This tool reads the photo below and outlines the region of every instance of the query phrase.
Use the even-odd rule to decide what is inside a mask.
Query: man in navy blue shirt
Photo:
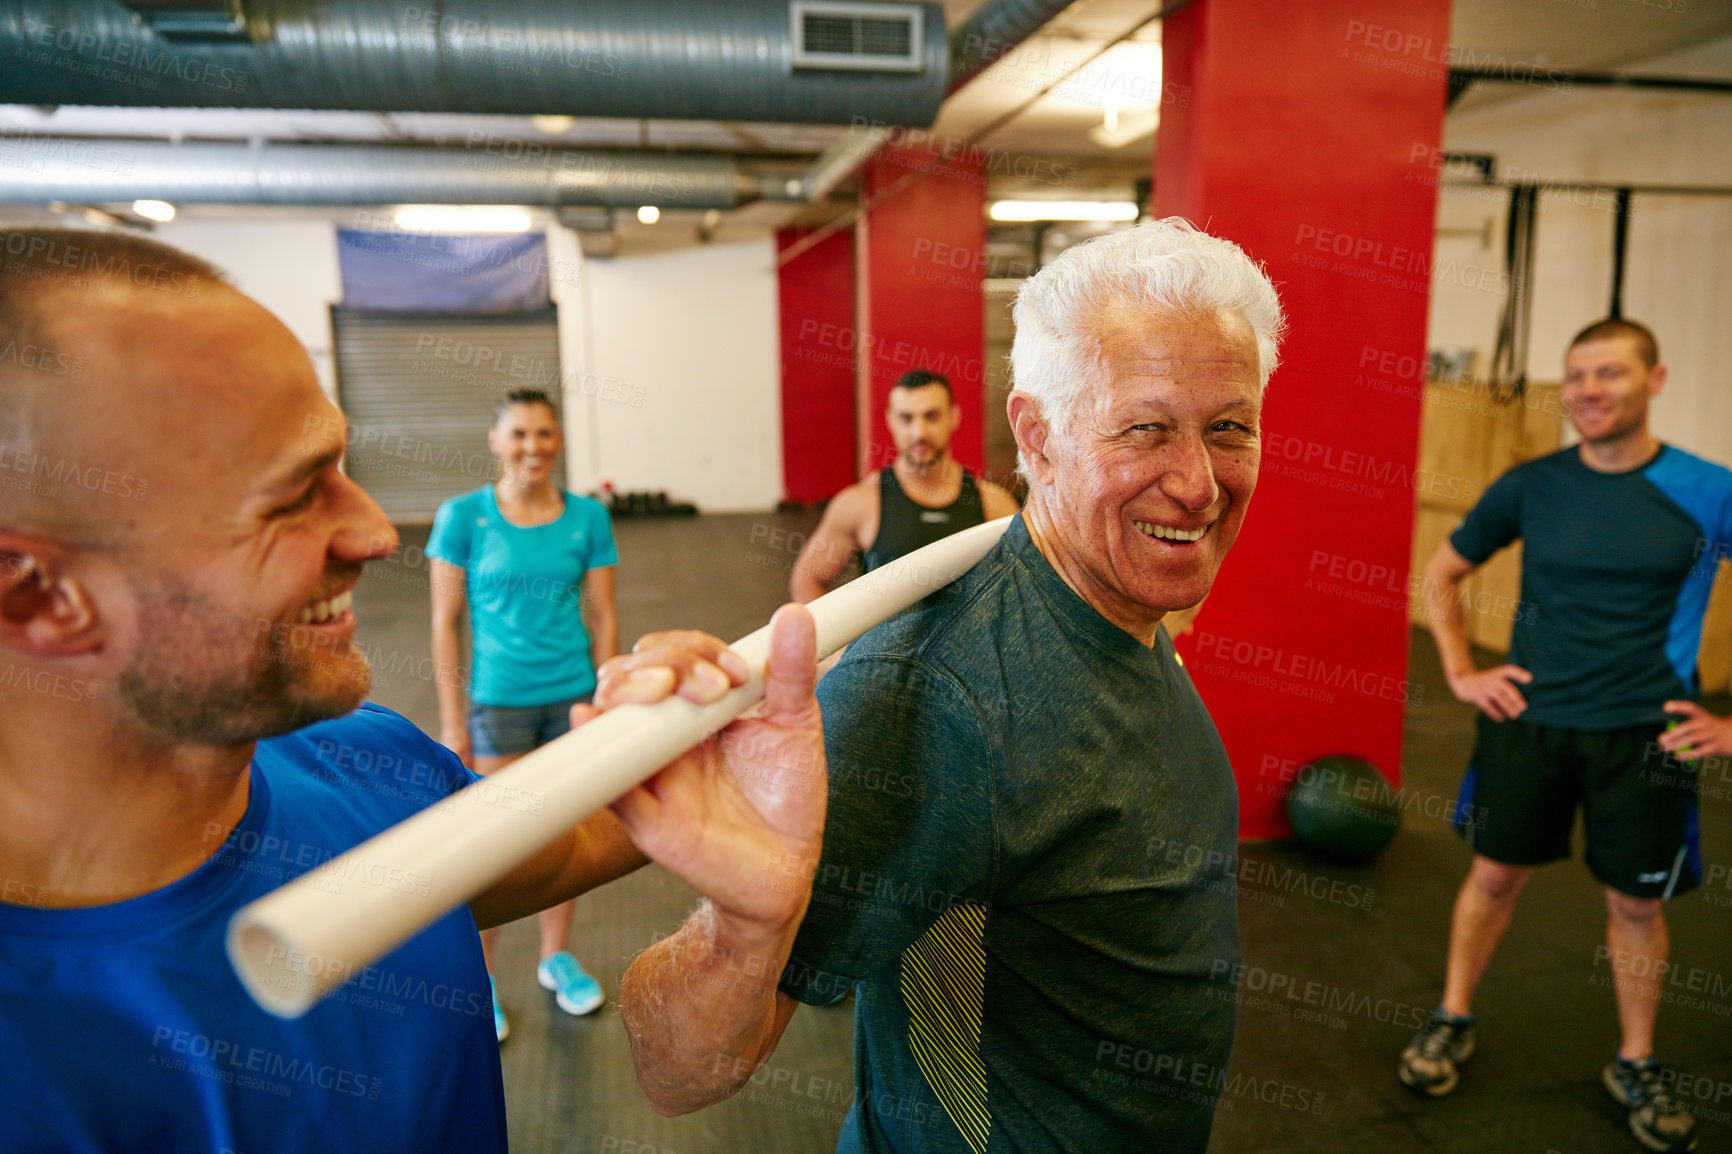
[[[1536,865],[1570,857],[1570,831],[1578,805],[1584,812],[1586,864],[1605,889],[1608,920],[1604,959],[1612,968],[1621,1032],[1619,1051],[1601,1077],[1609,1092],[1630,1110],[1630,1130],[1651,1150],[1686,1150],[1695,1146],[1695,1121],[1667,1088],[1667,1076],[1653,1056],[1653,1031],[1669,947],[1662,902],[1700,884],[1695,757],[1732,753],[1732,723],[1698,706],[1697,651],[1715,568],[1732,543],[1732,472],[1656,440],[1648,426],[1648,405],[1666,381],[1653,336],[1643,325],[1609,319],[1582,330],[1568,350],[1561,398],[1581,443],[1511,469],[1494,483],[1430,562],[1424,587],[1444,670],[1455,696],[1480,708],[1477,742],[1457,810],[1475,857],[1454,909],[1444,996],[1438,1011],[1401,1056],[1400,1078],[1419,1092],[1439,1097],[1456,1087],[1458,1066],[1474,1052],[1471,999]],[[1473,663],[1458,598],[1460,583],[1495,552],[1522,540],[1521,600],[1507,663],[1482,672]]]
[[[800,881],[761,885],[767,859],[807,879],[818,853],[825,789],[809,615],[795,607],[777,616],[765,710],[725,731],[734,743],[682,762],[551,844],[477,897],[361,972],[299,1020],[275,1019],[248,998],[222,951],[224,930],[235,909],[474,781],[454,756],[393,712],[361,704],[370,680],[349,603],[364,562],[391,554],[397,536],[377,505],[340,468],[348,433],[295,336],[201,261],[139,237],[54,230],[0,230],[0,1063],[0,1150],[15,1154],[133,1150],[245,1154],[344,1151],[474,1154],[506,1149],[501,1076],[477,929],[523,917],[638,867],[647,853],[710,897],[707,946],[764,963],[731,975],[734,988],[772,990],[807,899]],[[696,679],[655,668],[607,687],[610,702],[716,695]],[[401,862],[358,859],[356,880],[414,895],[430,883]],[[707,1005],[722,1029],[732,1004],[719,995]]]

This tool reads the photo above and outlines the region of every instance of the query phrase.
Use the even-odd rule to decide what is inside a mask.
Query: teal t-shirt
[[[427,555],[463,569],[473,650],[469,695],[475,703],[497,706],[529,706],[553,703],[592,692],[595,686],[589,639],[580,614],[582,579],[589,570],[618,564],[606,508],[593,499],[566,492],[563,515],[546,524],[522,528],[507,521],[499,509],[493,487],[488,485],[444,502],[436,513]]]

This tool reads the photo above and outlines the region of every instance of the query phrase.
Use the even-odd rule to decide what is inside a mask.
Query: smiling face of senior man
[[[1195,312],[1140,307],[1120,302],[1103,309],[1097,327],[1102,375],[1085,389],[1062,428],[1026,393],[1012,392],[1008,414],[1031,481],[1025,516],[1035,543],[1069,585],[1103,616],[1148,645],[1165,613],[1194,605],[1205,596],[1238,533],[1256,483],[1260,457],[1261,386],[1257,343],[1249,322],[1226,310]]]

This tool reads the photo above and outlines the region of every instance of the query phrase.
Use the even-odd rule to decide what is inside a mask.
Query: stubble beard
[[[942,468],[948,458],[948,444],[943,447],[930,450],[924,458],[917,455],[916,449],[912,447],[901,454],[903,463],[912,470],[925,472]]]
[[[234,745],[284,734],[350,712],[366,698],[372,675],[364,654],[348,643],[343,672],[317,676],[337,655],[295,652],[293,627],[212,609],[207,598],[182,585],[159,581],[145,596],[139,615],[140,649],[117,681],[119,701],[150,728],[180,744]]]

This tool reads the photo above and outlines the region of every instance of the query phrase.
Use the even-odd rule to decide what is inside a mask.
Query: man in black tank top
[[[897,479],[894,467],[887,466],[879,472],[879,526],[875,539],[861,557],[862,572],[868,572],[896,558],[959,530],[985,521],[980,489],[971,473],[963,468],[960,493],[951,505],[935,509],[915,502],[907,496]]]
[[[865,572],[961,529],[1016,512],[1016,498],[995,484],[978,480],[952,457],[948,446],[962,414],[946,378],[932,371],[916,370],[901,377],[891,390],[885,417],[898,453],[895,463],[846,488],[831,501],[820,524],[797,560],[791,581],[792,596],[804,603],[822,595],[858,549]]]

